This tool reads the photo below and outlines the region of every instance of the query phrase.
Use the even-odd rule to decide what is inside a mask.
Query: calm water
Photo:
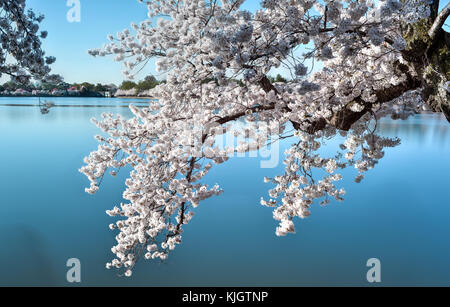
[[[91,117],[100,117],[101,112],[112,112],[130,116],[129,110],[123,107],[131,100],[68,98],[50,99],[60,107],[52,108],[49,114],[42,115],[38,107],[21,105],[37,105],[37,98],[0,98],[0,188],[1,194],[0,217],[0,285],[71,285],[66,282],[66,261],[70,258],[80,258],[82,266],[82,285],[246,286],[347,285],[366,285],[366,260],[373,257],[381,259],[382,271],[382,285],[450,285],[450,203],[449,199],[450,151],[450,126],[441,116],[421,115],[406,121],[384,121],[379,128],[383,134],[402,137],[402,146],[386,150],[386,155],[361,184],[355,184],[348,175],[340,185],[348,191],[344,203],[332,203],[327,207],[314,206],[310,219],[296,221],[297,234],[281,238],[275,236],[274,231],[277,224],[272,218],[272,210],[259,205],[260,196],[265,197],[270,186],[263,182],[263,177],[279,174],[283,166],[274,169],[260,169],[258,158],[235,158],[213,169],[206,179],[211,183],[219,183],[226,192],[221,196],[210,199],[200,205],[192,222],[185,227],[184,241],[164,263],[144,261],[139,263],[131,279],[125,279],[103,267],[112,256],[110,249],[114,242],[114,233],[107,228],[112,221],[104,212],[122,201],[125,173],[117,178],[107,177],[98,195],[90,196],[83,191],[89,182],[78,170],[84,157],[98,145],[92,136],[100,132],[89,121]],[[283,143],[281,150],[290,144]]]

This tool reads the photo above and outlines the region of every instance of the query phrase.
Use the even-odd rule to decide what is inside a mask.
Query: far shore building
[[[14,92],[13,91],[13,95],[21,96],[30,95],[32,94],[28,91],[20,88],[18,89]]]

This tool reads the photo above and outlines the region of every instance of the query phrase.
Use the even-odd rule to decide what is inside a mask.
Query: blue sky
[[[119,83],[123,80],[121,64],[114,62],[112,58],[95,58],[87,54],[87,50],[98,47],[107,41],[107,34],[114,34],[128,27],[132,21],[139,22],[147,18],[146,6],[135,0],[81,0],[81,22],[68,22],[66,17],[69,10],[66,0],[27,0],[28,5],[36,11],[42,13],[46,16],[41,28],[50,32],[43,45],[48,55],[56,56],[57,60],[52,67],[52,71],[62,75],[67,82],[76,82],[87,81],[93,83]],[[153,73],[148,66],[148,73]]]
[[[129,27],[131,22],[139,23],[147,18],[147,7],[136,0],[80,0],[81,6],[81,21],[71,23],[66,20],[67,12],[71,9],[67,5],[67,0],[27,0],[27,5],[36,12],[43,13],[46,17],[42,24],[41,29],[50,33],[43,43],[44,49],[48,55],[56,56],[57,60],[52,66],[52,72],[60,74],[70,83],[85,81],[93,83],[111,83],[120,84],[123,80],[121,63],[114,62],[113,57],[95,58],[87,54],[87,50],[100,47],[107,42],[107,34],[114,34]],[[142,78],[148,74],[156,74],[152,61],[136,79]],[[259,0],[252,0],[245,3],[244,8],[255,11],[259,4]]]

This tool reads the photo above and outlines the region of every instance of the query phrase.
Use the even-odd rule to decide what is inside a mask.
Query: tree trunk
[[[402,53],[403,57],[408,61],[408,65],[396,63],[396,69],[408,76],[407,80],[399,85],[376,92],[377,99],[377,103],[381,103],[389,101],[399,97],[408,91],[420,88],[423,88],[421,95],[425,103],[435,112],[442,112],[450,123],[450,93],[448,90],[448,83],[450,79],[450,34],[443,30],[442,26],[450,13],[450,3],[440,12],[438,12],[439,1],[435,0],[430,4],[431,12],[430,17],[415,24],[407,26],[405,33],[405,38],[407,42],[407,47]],[[358,98],[357,101],[351,102],[342,110],[333,115],[326,123],[342,130],[349,130],[353,124],[365,114],[371,110],[371,105]],[[323,129],[325,125],[322,119],[311,124],[310,133]],[[354,112],[350,110],[350,106],[356,102],[366,107],[360,112]]]
[[[450,122],[450,93],[448,92],[446,84],[450,79],[450,34],[446,32],[441,28],[450,11],[450,3],[438,14],[437,8],[440,1],[434,1],[431,5],[431,14],[429,19],[423,20],[416,24],[408,26],[406,31],[405,38],[407,42],[407,48],[403,52],[403,57],[409,62],[416,72],[422,84],[423,89],[422,94],[422,98],[431,109],[436,112],[442,112]]]

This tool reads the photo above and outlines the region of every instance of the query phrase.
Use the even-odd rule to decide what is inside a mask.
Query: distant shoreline
[[[149,97],[143,96],[145,97],[137,96],[116,96],[111,98],[131,99],[148,99],[155,100],[159,98],[153,97]]]

